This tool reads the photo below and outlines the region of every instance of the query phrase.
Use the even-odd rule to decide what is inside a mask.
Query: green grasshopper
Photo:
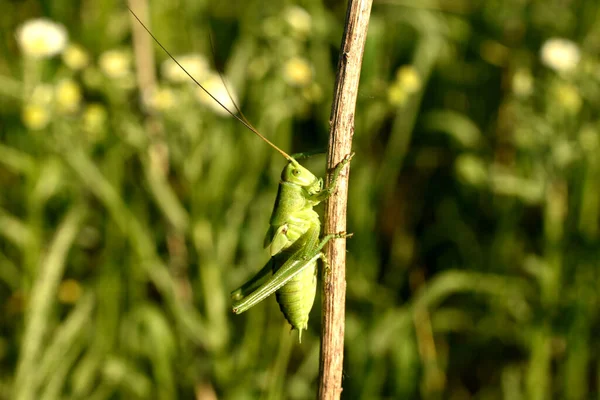
[[[309,313],[313,305],[316,292],[317,280],[316,260],[321,259],[326,267],[326,258],[321,250],[328,241],[335,238],[343,238],[351,235],[343,233],[325,235],[320,241],[320,220],[313,207],[329,197],[333,191],[342,168],[349,162],[353,155],[349,155],[335,167],[330,185],[324,189],[322,179],[317,177],[298,163],[297,159],[305,157],[304,153],[294,156],[283,155],[288,159],[288,163],[284,168],[264,244],[269,250],[271,258],[263,268],[250,280],[231,294],[234,301],[233,311],[238,314],[244,312],[275,292],[281,310],[293,329],[298,329],[300,341],[302,330],[307,328]]]
[[[246,127],[283,156],[288,162],[283,170],[268,230],[264,242],[264,247],[269,249],[270,260],[266,264],[253,278],[231,293],[234,313],[239,314],[251,308],[274,293],[284,315],[291,326],[299,332],[299,341],[303,331],[307,329],[309,314],[315,299],[317,283],[317,260],[321,259],[326,269],[326,259],[322,249],[329,240],[350,237],[352,234],[341,233],[329,234],[320,239],[321,226],[319,216],[312,208],[333,194],[340,172],[350,161],[354,153],[347,156],[335,167],[329,186],[324,187],[322,179],[315,176],[310,171],[299,164],[298,160],[313,155],[308,153],[302,153],[290,156],[257,131],[247,120],[234,102],[236,109],[241,116],[240,118],[226,107],[200,84],[170,53],[141,21],[130,8],[133,15],[161,48],[191,79],[198,86],[230,114]]]

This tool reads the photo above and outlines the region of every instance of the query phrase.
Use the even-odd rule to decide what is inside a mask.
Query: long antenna
[[[189,76],[192,81],[199,87],[234,118],[272,147],[288,160],[293,161],[292,157],[285,152],[265,137],[244,118],[242,119],[231,111],[214,96],[187,71],[178,61],[161,43],[144,23],[140,19],[131,8],[127,7],[135,18],[164,52],[168,55],[168,57],[178,65],[185,74]],[[233,103],[237,110],[241,113],[236,103],[232,98]],[[225,86],[228,94],[231,98],[228,88]],[[211,41],[211,47],[212,45],[212,39]]]

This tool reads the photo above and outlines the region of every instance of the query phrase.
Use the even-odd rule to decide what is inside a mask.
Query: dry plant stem
[[[136,64],[136,78],[142,97],[142,101],[146,95],[156,87],[156,76],[154,67],[155,63],[153,49],[153,43],[152,39],[132,15],[130,15],[131,21],[132,34]],[[139,17],[144,21],[149,21],[149,9],[147,0],[128,0],[128,5],[130,9],[134,10]]]
[[[136,66],[136,78],[141,95],[140,102],[147,107],[147,100],[157,86],[157,79],[155,71],[154,42],[151,37],[133,15],[130,14],[133,44]],[[169,169],[169,158],[168,149],[164,142],[164,130],[161,121],[149,114],[145,121],[145,126],[152,143],[148,150],[147,175],[150,185],[158,191],[168,185],[166,179]],[[177,294],[188,302],[191,298],[190,285],[187,275],[187,249],[185,242],[184,231],[187,227],[187,215],[178,211],[176,220],[180,223],[173,223],[167,236],[167,240],[170,257],[170,266],[173,274],[176,278],[178,283]],[[150,13],[148,0],[128,0],[128,5],[149,27]],[[170,210],[184,210],[171,202]],[[163,195],[167,194],[163,190]]]
[[[327,165],[329,170],[333,169],[341,160],[351,152],[352,138],[354,131],[354,116],[362,61],[371,8],[373,0],[349,0],[344,33],[339,59],[334,99],[330,120],[330,134]],[[341,382],[342,378],[345,314],[345,293],[346,287],[345,274],[346,240],[331,240],[327,246],[326,251],[330,270],[324,272],[323,283],[322,323],[320,365],[319,399],[339,399],[342,389]],[[325,214],[325,232],[329,233],[346,231],[346,221],[348,185],[348,168],[340,175],[336,191],[327,202]]]

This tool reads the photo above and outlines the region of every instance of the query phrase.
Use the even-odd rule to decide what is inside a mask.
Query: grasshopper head
[[[307,169],[300,165],[296,160],[291,159],[284,169],[281,176],[282,181],[292,183],[307,188],[311,187],[318,183],[319,179],[315,176]]]

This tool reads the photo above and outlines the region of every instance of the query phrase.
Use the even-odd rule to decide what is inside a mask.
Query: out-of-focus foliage
[[[600,384],[599,252],[600,176],[600,3],[595,0],[550,1],[546,0],[384,0],[374,2],[357,107],[348,220],[348,291],[344,398],[584,400],[598,397]],[[0,338],[0,399],[191,399],[314,398],[318,366],[319,306],[315,307],[302,343],[298,345],[271,298],[239,317],[231,314],[228,294],[268,260],[262,244],[284,160],[201,94],[145,36],[122,3],[108,0],[2,2],[0,20]],[[249,120],[289,153],[324,148],[344,14],[344,2],[156,1],[148,4],[152,31],[217,97],[231,104],[214,70],[221,70]],[[323,175],[323,157],[307,161],[310,169]],[[210,54],[209,25],[216,50],[216,67]],[[130,2],[143,19],[145,2]]]

